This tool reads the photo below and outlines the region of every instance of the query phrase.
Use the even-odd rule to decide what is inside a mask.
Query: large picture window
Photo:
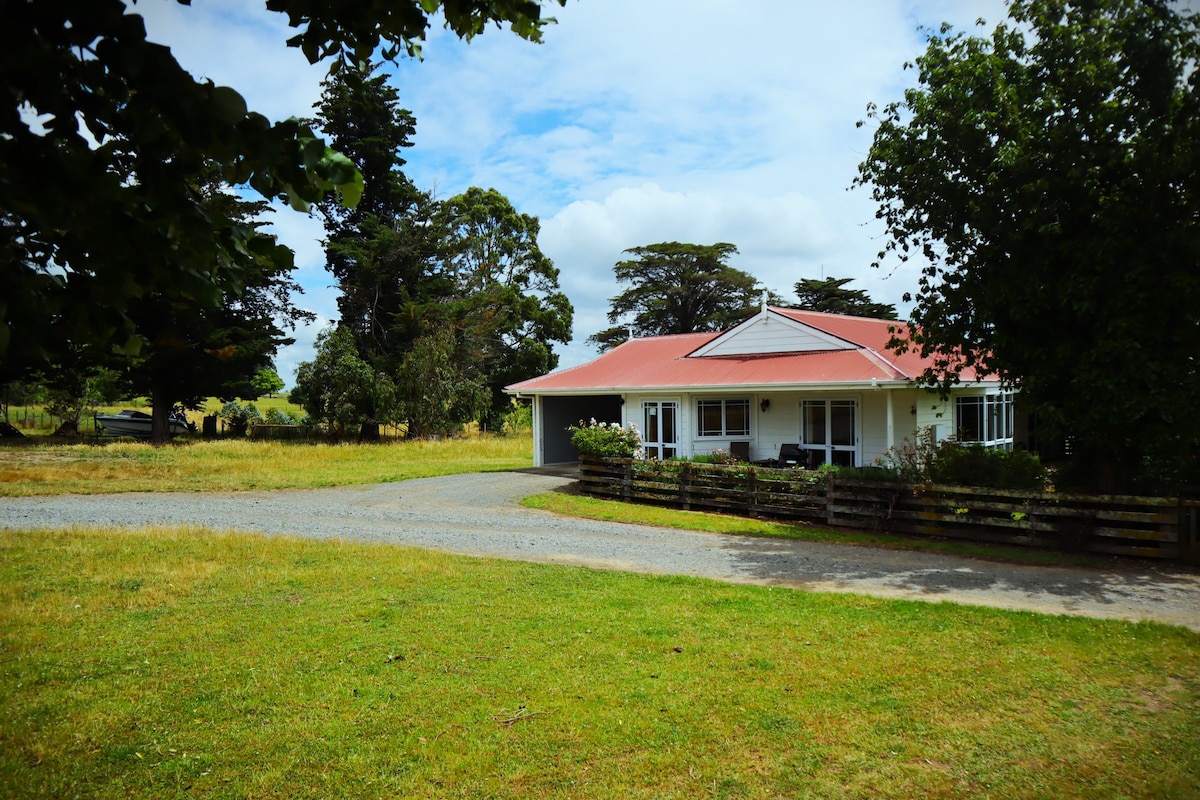
[[[1013,439],[1014,417],[1012,393],[1000,393],[987,395],[961,396],[956,399],[956,417],[958,441],[966,443],[977,443],[989,447],[1012,448]]]
[[[750,435],[750,403],[748,399],[704,399],[697,401],[697,428],[699,437],[734,437]]]

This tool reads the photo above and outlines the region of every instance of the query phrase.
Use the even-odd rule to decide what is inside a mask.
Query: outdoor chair
[[[779,445],[779,458],[775,459],[775,467],[802,467],[808,457],[798,444],[793,444],[789,445]]]
[[[730,443],[729,452],[733,459],[739,462],[750,462],[750,443],[747,441],[734,441]]]

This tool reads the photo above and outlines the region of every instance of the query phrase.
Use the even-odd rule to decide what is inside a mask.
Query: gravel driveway
[[[74,525],[199,525],[216,529],[404,544],[465,554],[643,572],[679,574],[824,591],[845,591],[885,597],[959,602],[1011,609],[1134,620],[1156,620],[1200,630],[1200,571],[1180,566],[1128,562],[1097,570],[1009,565],[952,556],[861,547],[710,534],[567,518],[520,507],[522,497],[567,486],[571,479],[527,472],[464,475],[334,489],[223,493],[128,494],[0,499],[0,528],[60,527]]]

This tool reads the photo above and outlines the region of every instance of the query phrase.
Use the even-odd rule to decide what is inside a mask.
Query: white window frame
[[[828,398],[809,398],[801,400],[800,409],[799,446],[801,450],[819,452],[823,463],[835,463],[834,453],[851,453],[852,467],[862,466],[861,445],[862,403],[855,397],[830,397]],[[833,444],[833,415],[832,410],[835,405],[842,407],[850,407],[853,411],[853,444]],[[811,405],[821,405],[824,409],[825,422],[822,442],[806,442],[806,409]]]
[[[992,391],[979,394],[968,394],[958,395],[955,399],[955,436],[957,441],[966,444],[977,444],[987,448],[1012,449],[1014,440],[1014,429],[1015,421],[1013,392]],[[967,438],[963,435],[969,430],[964,426],[965,407],[969,406],[980,431],[979,438]]]
[[[709,440],[714,439],[751,439],[752,423],[752,418],[750,398],[733,397],[729,398],[705,398],[696,399],[696,413],[695,422],[697,439]],[[728,423],[728,407],[730,403],[745,404],[745,411],[746,427],[744,431],[730,431]],[[716,432],[704,432],[703,427],[703,418],[702,405],[720,405],[720,430]]]
[[[666,460],[680,455],[682,451],[681,434],[681,418],[682,404],[678,398],[655,399],[644,399],[641,404],[641,419],[638,424],[641,430],[644,458],[648,460]],[[674,438],[674,442],[663,442],[663,410],[670,407],[673,424],[671,434]],[[658,423],[656,430],[651,430],[646,419],[647,411],[653,406]]]

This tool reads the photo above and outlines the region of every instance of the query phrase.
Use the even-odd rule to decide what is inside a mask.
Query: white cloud
[[[724,0],[575,0],[549,10],[560,22],[547,29],[543,45],[532,45],[493,27],[467,46],[441,30],[430,35],[423,62],[404,61],[393,72],[401,104],[416,116],[417,132],[406,170],[416,183],[449,197],[474,185],[496,188],[543,223],[541,246],[561,270],[563,287],[576,307],[576,342],[562,352],[564,366],[592,356],[583,339],[606,325],[607,299],[617,292],[611,270],[625,248],[668,240],[734,243],[741,251],[733,262],[785,296],[801,277],[850,276],[876,300],[895,303],[916,284],[915,267],[888,273],[869,268],[882,241],[867,190],[847,191],[870,144],[870,127],[855,128],[869,104],[896,101],[916,78],[900,66],[925,50],[920,25],[935,28],[945,20],[969,30],[980,15],[993,25],[1004,17],[1004,0],[880,0],[821,4],[774,0],[732,4]],[[184,65],[243,92],[252,107],[274,118],[310,114],[324,71],[282,44],[289,34],[285,18],[238,0],[208,0],[186,8],[173,3],[138,3],[153,37],[170,43]],[[299,279],[311,292],[302,301],[324,316],[336,316],[336,300],[319,251],[320,226],[285,210],[275,216],[281,238],[298,249]],[[311,357],[299,343],[279,360],[288,364]]]

